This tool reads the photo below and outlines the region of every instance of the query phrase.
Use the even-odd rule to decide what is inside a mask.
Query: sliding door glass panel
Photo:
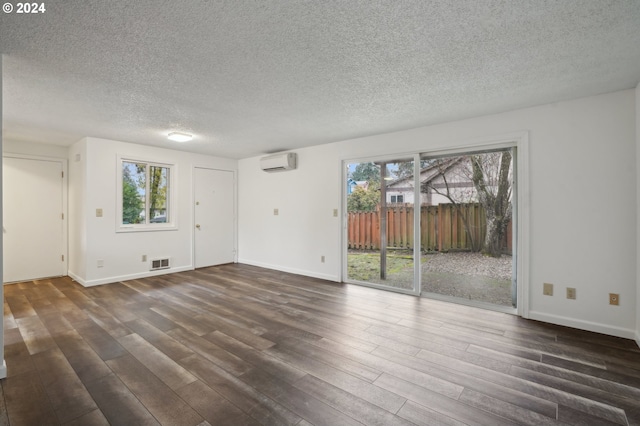
[[[402,159],[377,162],[356,162],[347,164],[347,210],[348,214],[347,227],[347,280],[398,291],[414,292],[414,193],[413,160]]]
[[[420,184],[421,202],[421,237],[423,258],[421,268],[421,294],[435,297],[465,299],[474,303],[497,305],[510,308],[516,305],[514,249],[512,233],[514,220],[514,187],[513,148],[494,151],[460,154],[454,156],[436,157],[422,156]]]

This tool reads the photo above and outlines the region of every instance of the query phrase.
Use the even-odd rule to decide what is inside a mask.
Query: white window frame
[[[137,232],[156,231],[177,230],[176,183],[177,165],[137,157],[117,155],[116,212],[116,232]],[[145,163],[147,167],[154,166],[166,168],[169,170],[167,205],[169,213],[168,222],[162,223],[126,224],[122,224],[123,206],[123,162],[138,163]],[[147,188],[145,200],[145,216],[148,221],[148,203],[149,195],[148,186],[149,182],[147,182]]]

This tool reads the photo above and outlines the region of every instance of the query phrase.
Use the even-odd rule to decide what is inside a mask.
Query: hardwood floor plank
[[[5,361],[7,365],[7,376],[10,377],[20,375],[35,370],[35,365],[34,365],[27,347],[18,328],[13,328],[4,330],[4,341],[5,345],[4,350]]]
[[[137,319],[125,323],[126,326],[135,333],[142,337],[156,348],[161,351],[170,358],[175,361],[185,358],[194,354],[194,351],[169,336],[143,319]]]
[[[209,332],[214,331],[213,327],[204,326],[199,322],[184,309],[177,309],[173,307],[158,304],[150,309],[154,312],[166,318],[185,329],[198,336],[201,336]]]
[[[62,424],[66,426],[109,426],[109,423],[106,418],[100,410],[96,409],[82,416],[70,421]]]
[[[250,426],[259,425],[260,423],[246,414],[227,400],[221,395],[199,380],[196,381],[177,390],[178,395],[184,400],[188,402],[198,413],[212,425],[221,425],[225,424],[237,426]]]
[[[160,424],[114,373],[85,384],[90,393],[106,418],[111,425],[138,425],[151,426]]]
[[[459,401],[473,407],[475,407],[504,418],[510,419],[520,424],[524,424],[533,426],[542,425],[548,425],[557,424],[556,418],[557,414],[552,417],[548,417],[540,414],[489,396],[480,392],[469,389],[465,389],[460,396]]]
[[[39,424],[101,425],[105,424],[272,425],[352,424],[383,425],[537,424],[640,425],[640,348],[632,341],[529,320],[506,314],[238,264],[231,264],[86,288],[66,277],[5,285],[5,355],[8,377],[0,382],[7,418],[12,426]]]
[[[496,426],[501,425],[516,425],[517,423],[463,403],[409,382],[394,377],[386,374],[384,374],[374,383],[392,392],[399,394],[412,401],[423,405],[431,410],[436,411],[443,415],[468,424],[476,424]]]
[[[305,376],[306,373],[276,358],[243,343],[219,331],[216,331],[205,336],[210,341],[227,351],[235,355],[251,365],[289,382],[293,382]]]
[[[127,355],[107,361],[108,365],[121,380],[161,424],[178,424],[186,426],[196,426],[204,420],[200,415],[142,364],[131,355]]]
[[[222,395],[233,404],[250,416],[264,425],[277,424],[295,425],[302,419],[269,397],[262,394],[236,377],[197,354],[179,361],[185,368],[198,377],[210,387]]]
[[[368,382],[372,382],[376,380],[382,372],[365,364],[353,360],[335,353],[322,349],[322,348],[297,339],[285,337],[277,340],[279,345],[294,349],[297,352],[307,357],[317,360],[344,372]]]
[[[51,405],[61,423],[75,419],[97,409],[96,404],[60,349],[57,348],[42,352],[32,357],[39,373],[40,380],[48,396]]]
[[[72,330],[56,335],[54,339],[57,345],[64,354],[67,360],[74,370],[76,374],[84,384],[108,375],[112,372],[100,357],[82,337],[76,330]]]
[[[289,348],[285,348],[278,345],[267,350],[266,352],[294,366],[299,369],[307,372],[341,389],[351,393],[361,398],[393,413],[397,412],[405,401],[405,399],[378,387],[368,382],[351,375],[305,355],[297,352]]]
[[[161,380],[170,388],[174,390],[187,385],[197,380],[196,377],[191,374],[173,360],[157,349],[137,334],[129,334],[118,339],[119,343],[132,355],[141,363]]]
[[[334,409],[317,399],[270,374],[253,369],[241,376],[241,380],[264,394],[268,394],[275,400],[304,419],[315,425],[320,426],[324,425],[329,426],[341,425],[346,426],[358,426],[362,424]]]
[[[385,426],[410,426],[413,424],[405,420],[388,411],[355,396],[315,377],[307,374],[305,377],[295,383],[295,388],[300,389],[308,394],[356,420],[360,421],[368,425]]]
[[[28,350],[31,355],[54,348],[55,347],[55,343],[42,321],[38,316],[30,316],[16,319],[20,333]]]
[[[408,400],[398,413],[398,416],[407,420],[416,425],[425,426],[439,425],[448,426],[467,426],[467,424],[454,419],[436,411],[418,404],[412,401]]]
[[[77,331],[82,337],[104,361],[122,356],[127,354],[127,352],[117,341],[117,340],[101,327],[92,320],[87,320],[75,326]]]
[[[235,375],[240,375],[252,367],[245,361],[208,340],[200,336],[193,334],[186,330],[180,329],[176,329],[167,333],[173,338],[196,351],[196,353]]]
[[[59,423],[37,371],[33,370],[18,375],[10,376],[3,380],[3,388],[9,422],[12,425],[55,425]]]
[[[37,314],[31,305],[26,296],[21,294],[19,295],[9,295],[5,296],[5,300],[9,307],[11,312],[14,319],[37,316]]]

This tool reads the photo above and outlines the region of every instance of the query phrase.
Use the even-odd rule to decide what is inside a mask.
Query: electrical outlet
[[[104,267],[104,260],[100,259],[98,260],[97,261],[97,267],[100,268]]]
[[[333,217],[338,217],[338,209],[333,209]]]
[[[619,305],[619,294],[611,293],[609,295],[609,304],[612,305]]]
[[[544,283],[543,286],[543,295],[552,296],[553,296],[553,284],[551,283]]]
[[[103,209],[101,208],[97,208],[96,211],[96,217],[103,217]]]
[[[147,262],[147,255],[145,254],[146,255],[142,255],[142,262]]]
[[[321,263],[325,263],[325,256],[323,256],[325,255],[321,256]]]
[[[277,216],[278,214],[279,216],[279,210],[278,208],[274,208],[273,210],[273,214]]]
[[[574,288],[568,288],[570,287],[566,288],[566,295],[567,299],[576,299],[576,289]]]

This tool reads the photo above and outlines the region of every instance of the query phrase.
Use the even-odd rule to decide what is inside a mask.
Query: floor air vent
[[[162,259],[155,259],[151,260],[151,269],[149,270],[155,270],[166,269],[170,267],[169,258],[164,258]]]

